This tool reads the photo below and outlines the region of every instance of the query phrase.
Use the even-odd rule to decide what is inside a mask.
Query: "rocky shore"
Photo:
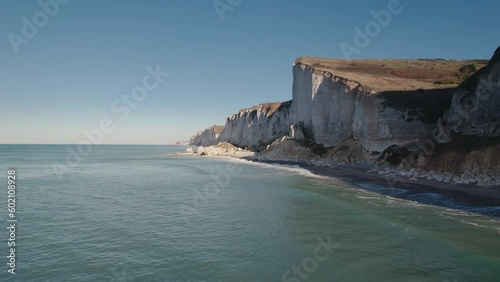
[[[223,156],[242,157],[253,156],[254,152],[240,148],[226,142],[221,142],[216,145],[208,146],[200,146],[194,149],[190,147],[185,150],[185,153],[190,155],[205,156]]]

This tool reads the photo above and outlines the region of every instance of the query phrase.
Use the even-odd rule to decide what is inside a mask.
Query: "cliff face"
[[[249,148],[253,150],[259,150],[264,146],[271,143],[279,137],[289,134],[290,128],[290,123],[289,112],[291,101],[280,103],[267,103],[242,110],[238,113],[227,118],[225,128],[218,141],[230,143],[239,147]]]
[[[199,133],[192,140],[192,144],[205,146],[225,142],[259,152],[256,158],[276,160],[280,159],[313,161],[318,164],[363,162],[383,164],[414,171],[411,175],[417,177],[419,169],[475,175],[483,168],[487,173],[500,174],[500,83],[500,47],[489,63],[483,60],[465,61],[421,60],[347,60],[308,58],[298,58],[293,67],[293,100],[282,103],[267,103],[243,110],[227,118],[224,130],[213,127]],[[469,77],[459,86],[460,77]],[[471,76],[477,66],[484,67]]]
[[[288,134],[290,131],[290,111],[291,101],[285,102],[267,103],[262,104],[249,108],[241,110],[236,114],[229,116],[226,120],[225,126],[213,126],[197,133],[197,135],[191,138],[190,144],[197,146],[209,146],[218,144],[220,142],[226,142],[242,148],[248,148],[252,150],[258,151],[278,138]]]
[[[429,136],[439,117],[443,114],[450,102],[452,93],[450,89],[442,89],[431,91],[397,91],[377,93],[366,89],[357,82],[346,79],[324,71],[318,71],[308,65],[298,63],[293,66],[294,79],[293,84],[292,123],[302,122],[311,133],[316,142],[326,147],[334,147],[349,138],[359,140],[367,151],[381,152],[389,146],[394,145],[403,146],[414,143]]]
[[[343,78],[326,71],[319,71],[308,65],[296,63],[293,68],[293,100],[281,103],[266,103],[243,110],[227,118],[224,129],[216,132],[216,127],[209,128],[192,138],[191,144],[206,146],[224,142],[258,151],[278,138],[289,134],[291,125],[302,123],[314,142],[327,148],[333,148],[348,139],[358,140],[366,151],[380,153],[391,145],[406,146],[429,137],[437,122],[451,103],[452,89],[444,89],[413,91],[395,91],[378,93],[365,88],[358,82]]]
[[[455,90],[449,111],[445,114],[439,122],[439,133],[435,138],[437,143],[433,151],[427,152],[416,152],[411,156],[403,160],[402,166],[410,169],[414,168],[422,170],[442,172],[450,172],[460,175],[460,180],[464,183],[475,182],[493,185],[499,185],[500,179],[491,182],[492,176],[500,176],[500,47],[488,64],[466,80]]]
[[[220,133],[224,130],[224,126],[219,126],[215,125],[208,128],[203,131],[198,132],[197,135],[196,135],[192,137],[189,143],[190,145],[199,146],[209,146],[218,144],[218,141]]]
[[[449,129],[456,133],[467,135],[494,137],[500,136],[500,46],[487,66],[482,69],[461,84],[454,95],[449,114],[443,118],[448,122]]]
[[[292,115],[291,119],[294,124],[302,122],[307,130],[311,132],[312,136],[317,143],[328,147],[335,146],[353,134],[353,123],[357,96],[364,91],[358,84],[332,75],[324,72],[317,72],[309,66],[298,63],[293,66],[293,92]]]

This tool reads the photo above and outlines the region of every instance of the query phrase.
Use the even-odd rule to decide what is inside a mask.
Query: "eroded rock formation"
[[[216,145],[220,142],[226,142],[242,148],[246,148],[258,151],[267,145],[271,143],[277,138],[288,134],[290,130],[290,120],[289,116],[291,101],[286,102],[270,103],[261,104],[250,108],[241,110],[237,113],[228,117],[225,126],[213,126],[203,131],[198,132],[198,134],[191,139],[191,145],[204,146]]]
[[[293,86],[292,123],[302,122],[311,133],[316,142],[326,147],[334,147],[349,138],[359,140],[368,151],[381,152],[390,145],[406,146],[430,136],[431,131],[436,127],[436,123],[449,106],[453,94],[451,89],[422,90],[410,91],[395,91],[378,93],[365,88],[357,82],[336,76],[332,73],[316,70],[312,67],[299,62],[293,67],[294,79]]]
[[[214,125],[202,131],[199,131],[196,135],[192,137],[189,143],[190,145],[201,146],[208,146],[218,144],[219,141],[218,141],[220,133],[224,130],[224,126],[220,126]]]

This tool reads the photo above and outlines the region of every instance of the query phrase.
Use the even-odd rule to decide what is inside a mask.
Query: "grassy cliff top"
[[[316,71],[324,71],[329,72],[337,76],[358,82],[365,87],[378,92],[404,90],[428,89],[447,88],[456,87],[462,82],[478,70],[487,64],[489,60],[454,60],[432,59],[337,59],[310,57],[300,57],[295,62],[310,66]]]
[[[250,112],[260,110],[264,112],[268,116],[270,116],[275,112],[281,107],[283,107],[290,103],[291,102],[287,101],[285,102],[270,102],[264,103],[254,106],[240,110],[240,114],[242,112]]]

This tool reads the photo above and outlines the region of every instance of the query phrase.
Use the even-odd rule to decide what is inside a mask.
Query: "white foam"
[[[380,194],[368,188],[368,187],[372,186],[372,188],[391,188],[378,185],[374,185],[369,183],[357,183],[361,188],[355,185],[342,185],[345,190],[354,192],[352,195],[360,199],[368,200],[370,204],[380,207],[408,207],[420,209],[423,208],[427,210],[432,209],[436,211],[434,213],[448,218],[479,227],[497,229],[500,235],[500,228],[496,226],[487,226],[469,221],[463,219],[474,217],[474,221],[484,221],[490,224],[496,225],[500,224],[498,219],[476,213],[448,208],[441,207],[429,204],[423,203],[408,199],[401,199],[394,196]],[[311,177],[325,179],[337,179],[332,177],[316,175],[309,170],[296,165],[272,164],[231,157],[222,157],[226,160],[238,163],[258,166],[264,168],[269,168],[285,172]],[[401,188],[392,188],[395,189],[407,191],[407,189]],[[378,201],[369,201],[372,200],[378,200],[384,199],[383,203]]]
[[[329,179],[330,177],[315,174],[309,170],[305,168],[303,168],[298,165],[289,165],[281,164],[267,163],[249,160],[240,158],[228,157],[223,157],[223,159],[233,162],[251,165],[258,166],[264,168],[269,168],[291,173],[304,176],[325,179]]]
[[[368,196],[356,195],[357,198],[362,199],[377,199],[377,197],[372,196]]]

